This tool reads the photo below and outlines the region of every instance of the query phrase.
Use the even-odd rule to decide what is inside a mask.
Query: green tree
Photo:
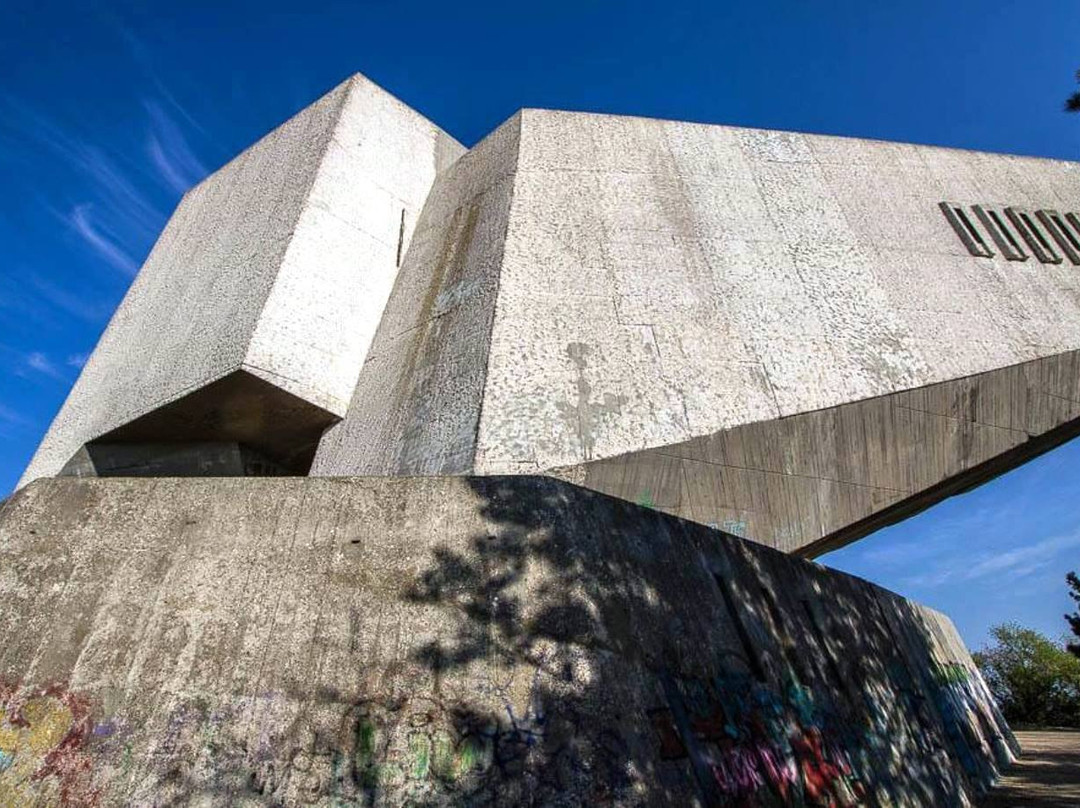
[[[996,643],[973,656],[1005,716],[1011,722],[1048,726],[1080,727],[1080,660],[1038,632],[1012,623],[995,626],[990,631]]]
[[[1080,91],[1076,91],[1069,96],[1066,100],[1064,107],[1067,112],[1080,112]],[[1075,75],[1076,82],[1080,83],[1080,71],[1079,69]]]
[[[1071,642],[1067,645],[1067,649],[1075,656],[1080,658],[1080,608],[1075,614],[1066,614],[1065,618],[1069,625],[1073,635],[1077,638],[1078,642]],[[1070,598],[1080,606],[1080,579],[1075,572],[1069,572],[1066,576],[1066,581],[1070,590],[1068,594]]]

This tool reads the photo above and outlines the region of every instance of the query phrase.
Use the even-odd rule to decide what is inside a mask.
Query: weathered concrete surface
[[[406,246],[435,175],[465,150],[429,121],[361,76],[354,76],[270,133],[185,194],[102,337],[20,482],[56,474],[83,444],[238,371],[256,376],[337,419],[344,414]],[[235,440],[219,430],[201,433],[197,440]]]
[[[609,116],[527,110],[522,113],[519,155],[493,333],[475,469],[493,473],[562,467],[690,440],[744,424],[809,412],[1080,349],[1080,275],[1074,266],[973,258],[936,207],[941,200],[1080,209],[1080,164],[863,140]]]
[[[524,110],[437,181],[423,218],[433,223],[433,245],[410,254],[383,321],[381,333],[454,347],[413,351],[395,374],[393,397],[374,393],[389,384],[386,363],[368,361],[345,420],[326,432],[312,474],[556,473],[585,485],[731,529],[772,546],[809,553],[852,535],[900,501],[929,502],[962,471],[999,457],[1025,440],[1076,418],[1080,338],[1080,272],[1068,261],[1055,265],[971,257],[940,211],[939,201],[1080,211],[1080,164],[864,140],[587,114]],[[979,387],[978,417],[908,407],[905,401],[940,393],[944,384],[959,401]],[[1018,396],[1001,382],[1051,365],[1063,374]],[[752,440],[744,462],[727,462],[725,444]],[[828,422],[855,414],[856,424],[848,436]],[[396,418],[389,399],[409,401],[410,418]],[[461,222],[481,221],[483,237],[475,244]],[[925,456],[925,439],[942,444]],[[1008,413],[1004,422],[982,414]]]
[[[823,804],[966,805],[986,788],[1009,753],[1010,736],[947,618],[867,583],[648,509],[547,478],[487,478],[149,480],[65,479],[34,482],[0,505],[0,805],[337,805],[347,801],[378,805],[672,805]]]
[[[481,409],[484,401],[489,346],[518,150],[519,120],[516,116],[493,132],[438,179],[420,217],[344,421],[329,429],[321,441],[312,474],[340,475],[358,467],[369,473],[422,474],[469,473],[473,464]]]
[[[1080,433],[1080,352],[1068,353],[925,387],[775,420],[754,423],[674,446],[599,461],[554,473],[570,481],[758,541],[780,550],[810,557],[832,550],[1014,467]]]

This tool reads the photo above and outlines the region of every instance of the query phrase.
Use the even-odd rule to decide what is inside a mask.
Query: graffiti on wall
[[[624,737],[593,727],[571,707],[549,714],[534,697],[523,710],[504,700],[503,709],[486,712],[473,705],[414,694],[375,696],[350,702],[297,699],[281,693],[268,693],[219,705],[198,699],[176,700],[167,720],[142,735],[118,722],[117,735],[139,748],[138,759],[118,768],[124,779],[138,782],[134,801],[185,801],[195,794],[244,795],[276,804],[454,805],[466,800],[470,805],[509,804],[507,795],[520,794],[521,802],[553,800],[560,794],[576,794],[594,805],[615,804],[631,785],[625,767],[629,754]]]
[[[867,791],[855,771],[844,746],[806,689],[792,679],[780,693],[744,674],[732,673],[708,681],[668,678],[665,683],[668,706],[651,712],[650,718],[658,740],[661,760],[687,760],[711,804],[758,805],[762,804],[850,806],[860,804]]]
[[[772,685],[748,673],[729,671],[710,680],[665,676],[663,684],[666,704],[649,712],[656,752],[662,762],[687,765],[709,805],[855,806],[865,804],[872,794],[882,804],[904,804],[911,799],[911,782],[933,783],[940,800],[960,799],[963,787],[949,765],[925,762],[953,758],[976,794],[991,786],[998,774],[993,762],[1006,763],[1010,759],[1007,742],[994,727],[1002,726],[992,699],[979,677],[960,664],[935,665],[929,694],[913,684],[907,668],[890,673],[882,683],[855,689],[857,704],[843,707],[832,692],[816,691],[802,683],[789,671],[783,685]]]
[[[90,786],[92,761],[84,748],[93,728],[85,701],[61,687],[52,687],[28,693],[0,684],[0,808],[19,808],[23,806],[94,806],[98,800],[98,793]]]
[[[249,796],[279,804],[499,804],[515,793],[526,803],[571,793],[593,805],[619,804],[633,792],[628,737],[574,701],[546,699],[537,673],[524,708],[507,701],[487,714],[474,706],[421,695],[378,696],[351,702],[307,700],[276,693],[234,699],[176,698],[166,718],[150,727],[136,727],[117,717],[94,725],[85,700],[56,687],[15,697],[8,688],[0,710],[0,808],[28,805],[91,806],[100,801],[93,766],[108,760],[114,787],[122,780],[134,784],[133,801],[186,800],[198,795]],[[875,687],[852,688],[860,704],[843,706],[833,689],[809,687],[789,670],[781,685],[748,671],[729,670],[708,680],[660,674],[655,688],[665,701],[646,715],[652,754],[661,768],[661,780],[694,782],[708,805],[856,806],[873,799],[886,805],[910,802],[910,770],[946,753],[973,783],[993,780],[997,717],[980,678],[961,665],[948,663],[915,680],[906,665],[895,666]],[[926,776],[946,802],[963,791],[945,763]],[[934,726],[942,727],[947,745],[936,746]]]

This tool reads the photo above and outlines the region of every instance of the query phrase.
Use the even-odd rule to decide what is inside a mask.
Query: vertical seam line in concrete
[[[480,386],[480,400],[477,413],[469,471],[474,474],[478,473],[477,458],[479,453],[484,411],[487,398],[487,384],[490,368],[492,344],[498,312],[498,307],[503,278],[505,250],[513,212],[515,192],[519,177],[520,154],[525,110],[519,110],[517,114],[517,126],[514,161],[511,171],[512,178],[506,210],[504,226],[498,257],[495,263],[496,285],[493,296],[491,314],[488,327],[486,343],[486,353],[482,366],[482,378]]]

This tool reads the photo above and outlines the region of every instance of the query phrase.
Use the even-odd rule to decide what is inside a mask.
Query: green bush
[[[972,655],[1008,721],[1023,724],[1080,728],[1080,659],[1067,652],[1064,648],[1034,630],[1024,628],[1014,623],[994,626],[990,631],[996,643]]]

